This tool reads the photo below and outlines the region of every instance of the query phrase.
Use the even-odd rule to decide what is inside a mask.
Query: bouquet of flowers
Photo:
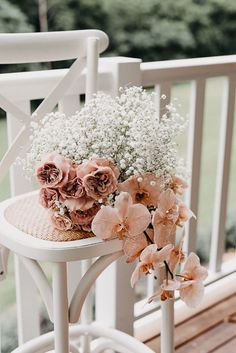
[[[190,254],[181,273],[177,273],[178,265],[186,260],[182,249],[184,234],[183,230],[178,244],[174,244],[175,235],[193,215],[181,198],[187,186],[185,179],[186,172],[183,162],[177,155],[177,145],[174,138],[185,129],[186,124],[173,104],[167,105],[163,116],[159,117],[155,104],[155,94],[147,92],[138,86],[122,89],[119,97],[114,98],[100,92],[78,112],[70,118],[59,112],[48,114],[40,123],[32,122],[32,144],[24,162],[24,168],[27,174],[35,174],[40,186],[40,204],[47,209],[52,222],[58,230],[78,230],[87,231],[104,240],[109,240],[117,237],[123,241],[123,248],[128,262],[139,261],[131,279],[132,287],[142,275],[155,274],[157,269],[163,267],[166,271],[165,279],[159,289],[149,300],[159,296],[163,300],[174,297],[174,291],[179,290],[180,296],[188,305],[193,306],[198,304],[203,294],[203,281],[207,275],[206,269],[201,266],[198,257],[194,253]]]

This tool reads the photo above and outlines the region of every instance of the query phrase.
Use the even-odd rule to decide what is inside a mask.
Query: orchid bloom
[[[182,201],[179,201],[174,193],[172,189],[167,189],[161,193],[158,205],[158,207],[155,212],[153,217],[152,222],[154,229],[154,239],[156,244],[157,242],[158,247],[162,247],[168,243],[171,235],[175,233],[176,225],[182,227],[184,223],[190,219],[194,215]]]
[[[118,184],[118,190],[128,192],[131,196],[134,203],[140,203],[146,206],[156,206],[158,202],[160,194],[162,190],[162,185],[163,181],[152,173],[146,173],[143,175],[138,177],[136,176],[132,176],[122,183]]]
[[[184,232],[179,242],[172,250],[170,254],[169,260],[168,263],[170,269],[172,273],[174,273],[178,264],[183,263],[185,259],[185,255],[182,249],[183,248],[184,236]]]
[[[184,191],[188,186],[187,182],[181,178],[176,176],[172,176],[170,181],[169,184],[169,188],[172,189],[175,194],[177,194],[182,195]]]
[[[161,193],[159,201],[158,206],[153,216],[152,222],[154,229],[154,237],[155,243],[159,246],[157,247],[162,247],[166,245],[169,241],[170,235],[174,233],[176,228],[176,223],[179,217],[178,206],[178,201],[174,193],[171,189],[167,189]]]
[[[190,253],[185,264],[183,271],[180,276],[180,288],[179,290],[181,299],[190,307],[195,307],[199,304],[202,299],[204,292],[204,287],[203,282],[206,278],[208,273],[206,269],[200,265],[200,261],[198,256],[194,253]]]
[[[127,258],[126,257],[126,262],[129,263],[133,262],[135,259],[139,257],[141,253],[150,243],[151,240],[152,244],[154,240],[154,233],[153,229],[147,228],[144,235],[144,232],[133,237],[126,237],[123,248],[125,254]],[[150,240],[149,242],[148,238],[146,236],[147,234]]]
[[[168,280],[168,282],[164,281],[162,285],[160,287],[152,296],[148,298],[148,303],[151,303],[154,299],[158,298],[162,301],[164,301],[168,299],[174,299],[174,291],[178,289],[179,288],[179,284],[177,281],[173,280]]]
[[[194,217],[196,220],[196,217],[193,212],[189,209],[187,205],[180,201],[179,204],[178,208],[179,210],[179,216],[176,224],[181,227],[183,227],[184,223],[188,221],[190,218]]]
[[[169,244],[165,246],[165,247],[158,251],[157,249],[157,245],[156,244],[152,244],[148,246],[142,251],[142,252],[140,256],[140,261],[136,267],[132,275],[131,280],[131,285],[133,288],[135,284],[140,278],[142,273],[147,274],[149,273],[149,270],[153,270],[159,267],[164,265],[164,261],[167,261],[169,257],[171,251],[173,247],[173,245]]]
[[[92,225],[92,230],[95,235],[102,239],[107,240],[112,239],[117,235],[119,239],[123,239],[125,237],[134,237],[142,233],[147,227],[150,224],[151,218],[150,214],[148,210],[144,205],[138,204],[133,204],[131,196],[126,192],[122,192],[117,198],[115,202],[114,207],[108,206],[102,207],[93,220]]]

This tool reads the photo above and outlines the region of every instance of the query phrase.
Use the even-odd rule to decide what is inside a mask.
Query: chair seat
[[[99,256],[118,251],[122,249],[122,242],[117,239],[109,241],[103,241],[97,238],[91,233],[79,231],[60,231],[54,228],[51,223],[48,216],[48,211],[41,206],[38,201],[38,191],[36,191],[12,198],[0,203],[0,243],[20,255],[43,261],[71,261]]]

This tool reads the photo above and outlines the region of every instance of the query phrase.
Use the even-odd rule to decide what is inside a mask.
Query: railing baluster
[[[235,103],[235,96],[236,76],[233,75],[226,78],[225,82],[221,120],[219,145],[216,186],[215,197],[211,243],[210,262],[210,269],[215,272],[220,271],[221,268],[222,258],[225,248],[225,226],[227,206],[227,199],[229,180],[230,164],[232,144]]]
[[[162,115],[165,114],[166,110],[165,107],[170,103],[171,97],[171,82],[163,82],[160,84],[156,84],[155,87],[155,92],[157,95],[156,103],[157,107],[157,109],[159,112],[159,117],[161,118]]]
[[[190,185],[186,193],[186,203],[194,213],[197,217],[198,212],[199,196],[200,178],[201,156],[202,147],[203,127],[204,110],[205,92],[205,78],[200,78],[192,82],[191,87],[190,115],[189,129],[188,142],[188,147],[187,149],[188,155],[187,159],[191,173]],[[187,232],[185,247],[188,253],[196,250],[197,228],[197,223],[195,219],[191,219],[186,226],[186,234]]]

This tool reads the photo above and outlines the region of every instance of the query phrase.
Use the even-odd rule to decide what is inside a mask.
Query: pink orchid
[[[178,207],[178,201],[174,193],[171,189],[167,189],[161,193],[158,205],[158,207],[155,212],[153,217],[152,222],[154,229],[154,237],[155,243],[159,246],[157,247],[162,247],[166,245],[169,241],[170,235],[174,233],[176,228],[175,224],[176,224],[179,216]]]
[[[124,243],[123,249],[126,256],[127,256],[126,261],[128,263],[130,263],[140,256],[141,252],[151,243],[153,243],[154,239],[154,233],[153,229],[148,228],[145,230],[145,234],[143,233],[136,235],[138,236],[132,237],[126,237]]]
[[[175,194],[177,194],[182,195],[184,191],[188,186],[187,182],[181,178],[176,176],[172,176],[170,181],[168,185],[169,188],[173,190]]]
[[[115,202],[114,207],[108,206],[103,206],[100,210],[96,215],[92,223],[92,230],[95,235],[102,239],[106,240],[114,238],[117,235],[119,239],[123,239],[125,237],[134,237],[142,233],[146,229],[152,219],[148,210],[145,206],[138,204],[133,205],[131,197],[128,193],[122,192],[117,198]]]
[[[178,289],[179,289],[179,284],[177,281],[173,280],[168,280],[168,283],[166,280],[160,287],[152,296],[148,298],[148,303],[150,303],[155,299],[157,298],[161,300],[162,301],[164,301],[168,299],[174,299],[174,291]]]
[[[177,225],[181,227],[183,227],[184,223],[188,221],[189,219],[193,217],[196,218],[196,217],[192,211],[188,208],[188,206],[181,201],[179,201],[179,217],[177,221]]]
[[[169,257],[170,253],[173,248],[173,245],[169,244],[164,247],[160,250],[158,252],[156,244],[152,244],[148,246],[142,251],[142,252],[140,256],[140,261],[136,267],[132,275],[131,280],[131,285],[133,288],[135,284],[140,278],[142,273],[148,274],[150,270],[152,270],[156,269],[156,268],[164,265],[164,261],[167,261]]]
[[[168,263],[170,269],[172,273],[174,273],[176,269],[176,268],[179,264],[184,262],[185,258],[185,255],[182,249],[183,248],[184,236],[184,232],[183,235],[180,240],[178,244],[173,248],[170,254],[169,260]]]
[[[195,307],[199,304],[202,299],[204,292],[204,287],[203,282],[206,278],[208,274],[207,269],[201,266],[199,258],[196,254],[190,253],[185,264],[183,271],[181,274],[180,287],[179,291],[181,299],[190,307]]]
[[[140,203],[146,206],[156,206],[158,202],[160,194],[162,190],[162,179],[156,176],[152,173],[146,173],[140,177],[132,176],[128,179],[122,183],[118,185],[118,190],[130,193],[131,196],[134,203]]]
[[[184,222],[188,221],[194,215],[192,211],[181,201],[179,201],[174,193],[172,189],[167,189],[161,193],[158,205],[158,207],[155,212],[153,217],[152,222],[154,229],[154,239],[156,244],[157,242],[158,247],[162,247],[168,243],[171,235],[175,233],[176,227],[177,226],[183,227]]]

